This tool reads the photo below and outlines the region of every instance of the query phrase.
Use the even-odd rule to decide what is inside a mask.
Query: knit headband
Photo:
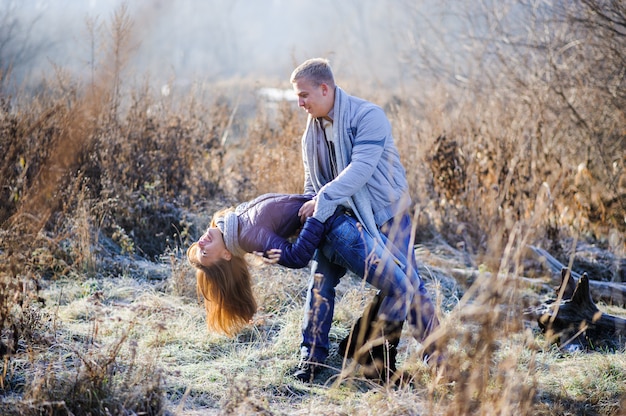
[[[215,221],[217,226],[223,234],[226,247],[232,254],[239,257],[243,257],[246,253],[238,244],[238,215],[234,212],[227,212],[224,217],[220,217]]]

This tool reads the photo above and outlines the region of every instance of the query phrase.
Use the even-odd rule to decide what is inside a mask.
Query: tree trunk
[[[626,306],[626,284],[622,283],[597,281],[598,280],[589,280],[589,285],[593,291],[592,296],[595,302],[606,302],[604,303],[622,307]],[[545,259],[550,269],[555,273],[559,273],[563,274],[567,269],[564,265],[546,251],[540,248],[533,246],[529,246],[534,252]],[[573,294],[576,282],[582,276],[572,270],[569,274],[573,277],[568,280],[568,291],[570,295]]]

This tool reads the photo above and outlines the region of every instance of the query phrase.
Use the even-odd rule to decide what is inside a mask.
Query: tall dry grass
[[[60,356],[73,356],[76,361],[72,368],[55,370],[53,357],[49,369],[40,368],[39,353],[58,342],[47,335],[51,329],[34,318],[43,301],[38,292],[47,279],[77,279],[123,272],[109,256],[122,254],[156,259],[169,248],[188,243],[190,223],[181,212],[180,205],[192,206],[196,201],[219,194],[221,148],[215,144],[227,119],[220,119],[221,105],[207,111],[189,97],[176,112],[166,112],[145,86],[130,94],[123,93],[124,61],[130,51],[132,22],[124,6],[114,14],[109,27],[112,43],[106,47],[105,66],[95,68],[91,83],[85,85],[68,78],[60,67],[54,80],[43,80],[37,96],[4,99],[0,121],[2,158],[1,190],[3,203],[0,212],[2,257],[0,311],[2,341],[0,349],[4,360],[3,380],[10,384],[12,361],[28,351],[36,351],[21,367],[34,371],[34,378],[26,385],[11,386],[21,392],[30,405],[13,407],[15,412],[39,412],[92,414],[121,413],[130,410],[156,415],[162,406],[160,378],[144,378],[155,370],[148,367],[135,369],[134,353],[124,359],[130,370],[119,370],[120,348],[131,343],[127,336],[122,336],[108,351],[99,349],[95,340],[85,351],[77,351],[64,341],[58,341]],[[127,383],[145,389],[137,396]],[[203,121],[198,114],[216,115]]]

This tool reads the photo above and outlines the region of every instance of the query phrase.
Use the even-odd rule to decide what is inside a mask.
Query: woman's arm
[[[311,260],[325,233],[325,228],[324,224],[314,218],[308,218],[305,222],[296,240],[292,243],[288,240],[275,234],[269,235],[267,239],[267,243],[265,247],[265,254],[276,249],[280,250],[280,257],[277,263],[286,267],[293,268],[301,268],[306,266]]]

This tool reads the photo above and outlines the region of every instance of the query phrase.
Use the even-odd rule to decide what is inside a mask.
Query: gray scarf
[[[375,238],[380,239],[367,190],[363,187],[350,197],[335,200],[322,197],[317,198],[316,212],[314,214],[315,218],[323,222],[331,216],[340,204],[350,208],[367,231]],[[333,134],[335,138],[336,162],[339,173],[350,164],[352,150],[352,143],[348,134],[350,127],[350,119],[351,113],[349,105],[349,96],[340,88],[336,86],[335,95],[333,130]],[[316,128],[316,118],[309,117],[306,130],[304,134],[304,156],[307,161],[312,184],[318,195],[324,186],[322,171],[318,161],[318,153],[323,151],[318,146],[318,140],[324,140],[322,128]]]

